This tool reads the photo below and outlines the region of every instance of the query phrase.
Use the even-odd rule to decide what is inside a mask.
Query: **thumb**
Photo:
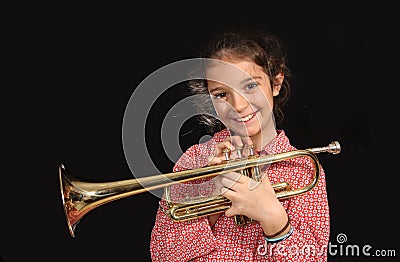
[[[278,192],[282,191],[289,190],[291,189],[291,185],[287,182],[285,181],[279,182],[275,184],[272,184],[269,179],[267,175],[266,175],[262,178],[262,182],[261,183],[271,190],[271,192],[275,193]]]
[[[270,181],[269,177],[265,174],[264,175],[261,179],[261,183],[267,188],[268,188],[272,191],[274,191],[273,186]]]
[[[225,216],[227,217],[231,217],[235,215],[235,213],[232,207],[232,206],[225,211]]]

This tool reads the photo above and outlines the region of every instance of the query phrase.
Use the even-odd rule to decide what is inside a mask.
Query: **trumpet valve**
[[[230,155],[229,157],[231,150],[227,148],[226,147],[223,151],[225,157],[225,161],[229,161],[230,159]]]
[[[237,151],[238,159],[241,159],[243,157],[242,152],[242,147],[237,147]]]
[[[249,150],[249,156],[254,156],[255,155],[254,150],[255,146],[252,144],[253,145],[249,145],[247,146]]]

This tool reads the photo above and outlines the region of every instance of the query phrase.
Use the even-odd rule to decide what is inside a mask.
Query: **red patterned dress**
[[[288,238],[277,243],[267,243],[264,238],[262,228],[258,222],[251,223],[244,226],[235,226],[233,217],[226,217],[223,213],[218,219],[215,225],[211,228],[207,217],[203,217],[181,222],[175,222],[164,213],[166,206],[165,200],[161,199],[154,226],[151,234],[150,249],[152,261],[305,261],[327,261],[327,252],[330,230],[330,220],[326,186],[325,173],[321,166],[320,173],[320,180],[313,190],[305,194],[280,201],[289,215],[293,232]],[[262,169],[268,176],[272,184],[284,181],[290,182],[293,189],[306,186],[309,182],[313,173],[313,165],[307,157],[302,156],[270,164],[267,168]],[[187,150],[174,165],[174,172],[182,170],[199,168],[207,165],[209,156],[214,153],[215,145],[225,140],[229,133],[226,129],[215,134],[212,139],[204,143],[194,145]],[[275,154],[295,150],[283,130],[278,130],[278,136],[263,150],[264,154]],[[182,185],[175,188],[173,192],[177,192]],[[194,181],[202,183],[203,178]]]

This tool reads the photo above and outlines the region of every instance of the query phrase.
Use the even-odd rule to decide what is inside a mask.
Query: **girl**
[[[196,192],[202,194],[220,194],[231,201],[231,207],[224,212],[181,222],[172,221],[165,213],[167,207],[164,199],[160,200],[155,222],[151,235],[150,249],[152,261],[326,261],[330,227],[325,175],[321,167],[319,182],[315,188],[306,194],[283,200],[278,199],[272,185],[286,180],[295,188],[306,186],[313,173],[313,164],[305,157],[298,157],[261,167],[261,181],[258,182],[237,172],[222,174],[212,179],[200,179],[171,187],[171,193],[178,198],[192,196],[188,184],[198,185]],[[287,66],[285,54],[277,38],[264,32],[249,30],[238,30],[221,34],[212,39],[201,58],[206,58],[205,80],[192,80],[190,89],[196,94],[207,94],[211,99],[216,115],[204,114],[201,119],[210,126],[214,133],[209,141],[191,146],[174,165],[174,171],[199,168],[208,165],[220,164],[224,161],[248,156],[254,153],[262,155],[279,153],[296,150],[283,130],[278,128],[276,124],[283,120],[282,108],[289,96],[289,83],[290,71]],[[243,225],[234,224],[238,214],[247,217],[254,221]],[[208,106],[208,103],[199,103],[200,107]]]

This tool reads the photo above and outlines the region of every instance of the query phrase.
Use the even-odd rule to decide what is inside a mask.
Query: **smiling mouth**
[[[255,113],[252,113],[246,116],[238,118],[235,118],[236,121],[241,122],[247,122],[254,118],[254,116],[255,116],[257,112],[253,112]]]

